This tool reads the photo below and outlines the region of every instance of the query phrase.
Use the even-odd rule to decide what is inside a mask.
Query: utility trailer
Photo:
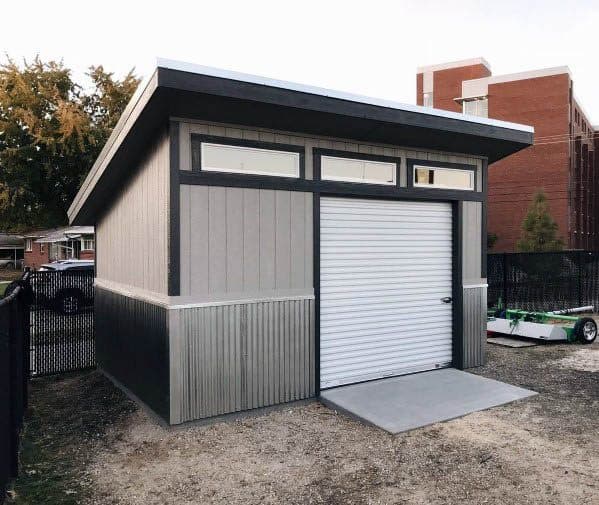
[[[491,312],[488,318],[487,327],[488,332],[505,334],[548,341],[564,341],[573,342],[578,341],[584,344],[593,343],[597,336],[597,323],[591,317],[579,317],[568,315],[577,312],[593,311],[593,306],[550,312],[534,312],[515,309],[500,309]]]

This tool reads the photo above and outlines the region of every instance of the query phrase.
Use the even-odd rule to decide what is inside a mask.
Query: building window
[[[414,178],[413,182],[415,187],[431,187],[445,189],[474,190],[474,171],[468,170],[433,167],[414,165],[413,170],[414,174]]]
[[[32,252],[32,248],[33,240],[29,238],[25,240],[25,251],[28,252]]]
[[[82,250],[91,251],[93,251],[95,246],[94,239],[82,239]]]
[[[354,159],[329,156],[323,156],[320,158],[321,164],[321,179],[325,180],[349,182],[392,185],[396,184],[397,163]]]
[[[44,243],[40,243],[39,246],[39,250],[42,255],[44,252]]]
[[[433,107],[433,94],[432,92],[430,93],[424,93],[423,96],[423,106],[426,107]]]
[[[488,98],[478,98],[476,99],[463,101],[463,113],[466,114],[482,117],[488,117]]]
[[[200,147],[201,165],[200,169],[204,171],[221,172],[299,178],[300,174],[300,153],[296,152],[230,145],[202,142]]]

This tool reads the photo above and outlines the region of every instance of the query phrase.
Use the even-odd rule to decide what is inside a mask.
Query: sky
[[[573,74],[575,93],[593,124],[599,124],[599,66],[596,58],[599,21],[599,0],[558,1],[508,0],[481,0],[311,1],[260,0],[160,1],[103,0],[99,2],[56,0],[32,0],[28,2],[4,1],[1,9],[3,21],[0,33],[0,62],[8,55],[14,59],[40,57],[45,60],[62,60],[79,82],[84,82],[86,68],[100,64],[120,77],[133,67],[141,77],[151,73],[157,57],[179,60],[408,103],[415,103],[415,73],[418,66],[483,56],[496,75],[540,68],[567,65]]]

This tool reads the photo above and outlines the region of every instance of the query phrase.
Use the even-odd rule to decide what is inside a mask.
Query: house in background
[[[46,263],[66,259],[84,259],[93,260],[95,256],[95,238],[93,226],[74,226],[35,231],[24,234],[24,266],[35,269]]]
[[[417,70],[417,104],[477,116],[532,125],[535,129],[535,142],[533,146],[494,164],[489,172],[488,191],[488,232],[498,237],[493,251],[507,252],[514,251],[521,234],[521,226],[535,192],[542,188],[547,195],[551,213],[559,228],[558,233],[570,249],[599,249],[599,191],[598,160],[595,155],[599,133],[591,124],[574,92],[574,86],[570,70],[565,66],[504,75],[492,75],[490,65],[482,58],[422,67]]]
[[[24,245],[23,236],[19,235],[0,233],[0,268],[21,268],[23,263]]]

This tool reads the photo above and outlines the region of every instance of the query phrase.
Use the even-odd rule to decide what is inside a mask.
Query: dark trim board
[[[463,354],[464,346],[463,323],[463,251],[462,243],[463,235],[463,201],[452,202],[452,246],[453,250],[452,259],[452,328],[453,337],[452,342],[453,362],[453,366],[463,370],[464,358]]]
[[[327,193],[332,195],[369,198],[419,200],[448,201],[483,201],[485,197],[482,192],[457,190],[446,190],[434,188],[413,188],[385,185],[333,181],[321,181],[280,177],[204,172],[180,171],[179,176],[180,185],[195,185],[280,190],[320,193]]]
[[[294,181],[301,179],[305,179],[305,147],[291,144],[277,143],[244,139],[205,135],[193,133],[190,136],[190,142],[192,166],[192,171],[197,172],[202,172],[200,143],[208,143],[240,147],[248,147],[275,151],[299,153],[299,178],[291,177],[270,176],[266,175],[257,177],[265,177],[270,178],[274,177]],[[228,174],[229,175],[236,175],[244,177],[255,174]],[[220,172],[210,171],[209,173],[227,174],[226,172]],[[195,149],[197,148],[199,152],[196,154]]]
[[[314,302],[315,320],[315,326],[314,330],[315,340],[315,396],[320,396],[320,193],[313,193],[313,276],[315,303]]]
[[[487,278],[487,265],[488,243],[488,202],[487,198],[488,194],[488,162],[483,159],[482,166],[482,188],[485,199],[482,201],[481,218],[481,278]]]

